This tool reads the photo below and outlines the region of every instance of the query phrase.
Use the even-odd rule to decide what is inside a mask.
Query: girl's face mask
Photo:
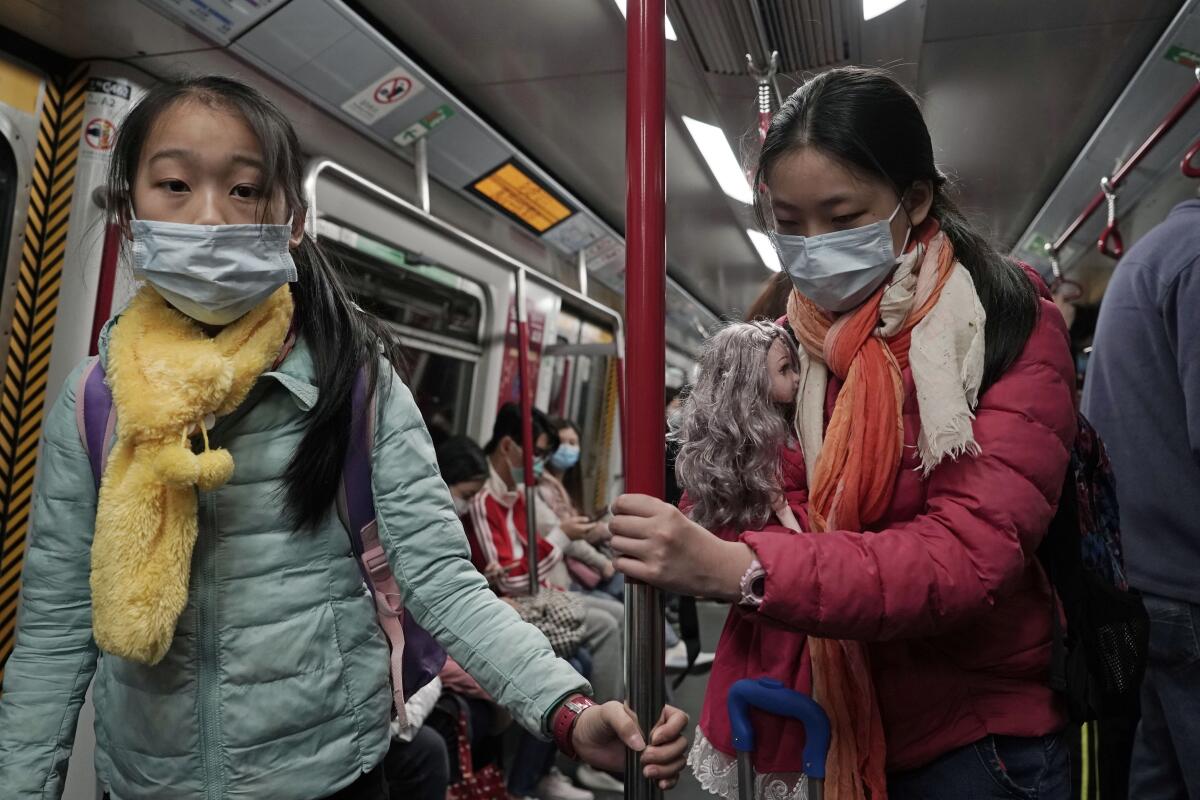
[[[151,284],[161,296],[182,313],[202,324],[222,326],[233,322],[258,305],[282,286],[298,280],[297,269],[289,249],[292,226],[263,224],[201,225],[134,219],[131,223],[135,277]]]

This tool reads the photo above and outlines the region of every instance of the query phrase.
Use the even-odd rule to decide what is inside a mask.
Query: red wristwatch
[[[598,705],[595,701],[585,695],[578,693],[569,697],[563,702],[555,713],[552,726],[554,741],[561,752],[572,760],[579,760],[572,740],[573,731],[580,716],[586,709]]]

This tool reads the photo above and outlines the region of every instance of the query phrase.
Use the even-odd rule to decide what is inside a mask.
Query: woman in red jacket
[[[1051,635],[1051,587],[1035,555],[1056,507],[1075,431],[1074,374],[1065,326],[1039,278],[999,255],[964,219],[945,192],[946,177],[935,166],[929,133],[914,97],[881,71],[840,68],[821,74],[797,89],[772,120],[756,170],[758,220],[770,232],[794,288],[786,314],[801,355],[802,376],[796,423],[807,464],[811,536],[746,530],[737,541],[722,541],[659,500],[629,494],[618,499],[611,528],[620,571],[665,589],[737,602],[773,623],[810,633],[815,693],[834,723],[826,796],[839,798],[1068,798],[1069,780],[1063,710],[1047,683]]]

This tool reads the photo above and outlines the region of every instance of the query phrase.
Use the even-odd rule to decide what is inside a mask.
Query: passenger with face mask
[[[654,778],[669,786],[683,763],[685,714],[666,711],[650,748],[622,703],[593,704],[582,676],[555,656],[545,639],[493,594],[473,566],[425,426],[409,390],[394,369],[401,349],[393,331],[351,304],[333,266],[307,232],[299,140],[286,116],[259,92],[234,80],[214,76],[158,82],[126,116],[114,144],[107,190],[109,222],[122,232],[140,288],[101,334],[99,364],[80,365],[46,414],[14,648],[6,664],[0,710],[0,792],[6,800],[61,797],[83,696],[94,679],[98,778],[113,797],[381,800],[387,796],[384,768],[393,702],[388,646],[335,502],[352,428],[355,385],[369,387],[376,404],[370,455],[375,528],[405,608],[520,724],[605,770],[623,768],[627,745],[641,750]],[[111,392],[115,436],[98,491],[77,421],[84,375],[103,375]]]
[[[579,464],[582,455],[580,431],[575,423],[567,419],[551,418],[549,422],[556,432],[559,444],[547,460],[545,468],[538,479],[539,517],[539,528],[543,527],[542,516],[557,524],[568,522],[576,524],[579,535],[562,543],[570,575],[583,589],[590,590],[614,578],[615,570],[609,557],[594,546],[608,540],[609,536],[606,523],[580,514],[582,481],[582,470]]]
[[[883,71],[845,67],[816,75],[789,97],[771,120],[754,172],[758,217],[773,239],[793,287],[784,321],[797,341],[801,370],[796,422],[807,470],[809,530],[798,536],[748,529],[730,541],[719,538],[665,503],[642,495],[617,498],[611,526],[618,570],[671,591],[728,600],[774,624],[806,632],[812,657],[815,696],[832,718],[833,736],[824,791],[839,798],[1068,798],[1070,793],[1064,702],[1048,684],[1054,591],[1036,555],[1056,510],[1077,428],[1072,359],[1064,320],[1037,275],[1000,255],[956,210],[916,99]],[[709,768],[713,792],[736,796],[731,753],[709,751],[691,756]],[[760,743],[754,757],[759,775],[784,770],[791,754]]]

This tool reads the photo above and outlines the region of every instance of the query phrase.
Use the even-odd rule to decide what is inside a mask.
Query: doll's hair
[[[765,524],[782,492],[780,478],[780,454],[793,430],[790,411],[772,402],[767,357],[773,343],[781,337],[796,367],[799,356],[786,331],[777,324],[761,321],[731,323],[718,331],[704,345],[700,353],[698,377],[685,400],[679,418],[670,435],[681,445],[676,460],[677,478],[692,504],[691,519],[712,531],[722,529],[751,530]]]

